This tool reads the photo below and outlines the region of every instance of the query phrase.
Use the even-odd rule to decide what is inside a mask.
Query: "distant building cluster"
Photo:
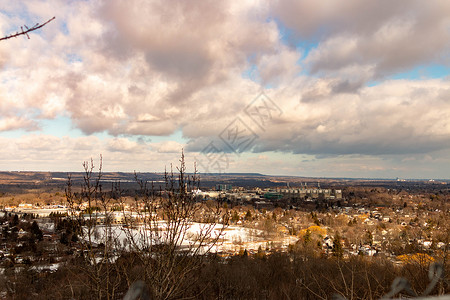
[[[290,187],[289,183],[285,188],[261,188],[257,187],[249,189],[242,187],[234,187],[230,184],[216,184],[214,189],[205,191],[198,190],[192,191],[199,199],[208,200],[218,200],[227,202],[233,205],[252,205],[258,209],[271,209],[275,207],[286,207],[295,208],[300,205],[311,203],[315,205],[323,205],[327,206],[345,202],[341,189],[320,188],[320,184],[318,187],[311,187],[304,185],[297,187]]]
[[[230,184],[216,184],[215,189],[217,191],[228,191],[232,189],[232,185]]]
[[[332,189],[310,188],[304,188],[296,189],[290,188],[288,189],[281,189],[280,192],[284,197],[291,199],[308,199],[306,198],[315,199],[328,199],[326,200],[342,199],[342,190],[338,189]]]

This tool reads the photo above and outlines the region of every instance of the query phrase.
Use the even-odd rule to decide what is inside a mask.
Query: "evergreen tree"
[[[30,230],[34,238],[39,240],[40,242],[43,238],[43,234],[42,231],[39,227],[36,221],[34,221],[31,226],[31,228]]]
[[[338,258],[342,258],[343,256],[343,247],[341,241],[341,237],[338,231],[336,233],[333,239],[333,245],[332,252],[333,256],[337,257]]]

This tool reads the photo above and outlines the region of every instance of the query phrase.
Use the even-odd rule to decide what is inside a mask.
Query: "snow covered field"
[[[270,239],[265,238],[262,231],[250,228],[239,226],[229,226],[222,229],[222,225],[215,225],[206,239],[215,239],[220,235],[218,242],[211,250],[213,252],[235,253],[245,249],[249,251],[255,251],[260,247],[263,249],[269,249],[273,247],[279,249],[287,248],[288,245],[296,242],[298,238],[294,236],[286,236]],[[113,238],[120,242],[121,246],[129,247],[128,239],[131,235],[140,248],[145,246],[145,240],[150,241],[156,244],[163,242],[167,240],[167,224],[161,220],[158,224],[159,230],[154,230],[145,229],[143,225],[136,228],[125,228],[120,225],[116,225],[112,226],[110,234]],[[198,236],[204,232],[209,226],[208,224],[198,223],[191,223],[186,230],[186,234],[179,244],[180,248],[186,248],[197,243]],[[97,242],[101,242],[103,235],[104,237],[106,226],[97,226],[95,236]]]

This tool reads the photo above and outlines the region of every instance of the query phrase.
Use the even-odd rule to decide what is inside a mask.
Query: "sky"
[[[255,172],[273,175],[382,178],[450,178],[450,2],[438,0],[417,1],[327,0],[260,0],[219,1],[205,0],[40,0],[14,1],[0,0],[0,37],[16,32],[21,26],[42,23],[55,16],[55,20],[29,35],[0,42],[0,171],[82,171],[82,162],[93,158],[97,166],[101,154],[104,171],[156,172],[177,163],[184,148],[188,171],[193,171],[195,161],[198,171],[205,173]]]

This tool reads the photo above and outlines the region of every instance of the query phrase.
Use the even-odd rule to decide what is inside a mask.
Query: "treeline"
[[[409,280],[412,290],[419,294],[425,290],[428,283],[428,266],[417,263],[411,263],[399,267],[384,259],[368,259],[360,256],[345,260],[308,257],[298,252],[274,254],[269,256],[250,257],[246,255],[237,256],[225,259],[217,256],[209,256],[206,260],[202,260],[203,267],[187,274],[189,279],[180,282],[174,281],[173,285],[181,285],[177,293],[166,299],[328,299],[337,294],[350,299],[378,299],[389,292],[392,283],[396,277],[401,276]],[[95,282],[86,270],[90,268],[82,258],[75,258],[69,263],[60,267],[56,273],[40,273],[31,267],[22,268],[21,272],[5,270],[8,282],[15,285],[15,294],[2,295],[7,299],[122,299],[132,283],[143,279],[144,268],[151,268],[153,265],[143,266],[132,252],[121,256],[100,274],[102,290],[97,290]],[[450,293],[448,281],[437,284],[432,294]],[[150,294],[156,298],[152,291],[157,282],[145,282]],[[199,259],[193,256],[192,260]],[[192,263],[185,260],[186,264]]]

